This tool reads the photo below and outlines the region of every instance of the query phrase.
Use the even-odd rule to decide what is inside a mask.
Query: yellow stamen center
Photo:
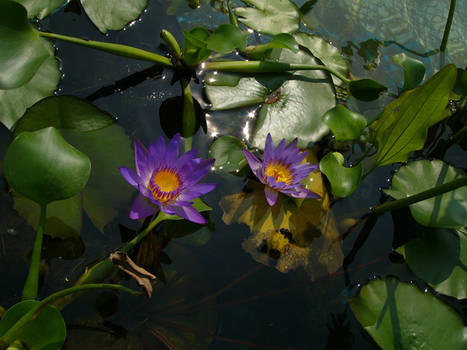
[[[178,190],[181,184],[180,180],[177,174],[171,169],[163,169],[156,172],[153,176],[149,183],[148,187],[151,191],[154,198],[161,202],[166,202],[171,200],[175,198],[178,194]]]
[[[275,161],[268,163],[265,169],[264,175],[268,176],[273,177],[277,183],[284,182],[287,184],[291,183],[293,179],[293,175],[288,166],[279,162],[273,162]]]

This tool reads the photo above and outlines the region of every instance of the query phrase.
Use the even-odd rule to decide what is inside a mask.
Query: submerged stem
[[[374,215],[379,215],[387,211],[398,209],[430,198],[435,197],[442,194],[456,189],[460,187],[467,186],[467,176],[465,176],[449,182],[416,194],[405,198],[400,199],[385,203],[375,207],[370,207],[370,213]]]
[[[22,298],[23,300],[32,299],[36,299],[38,292],[39,277],[40,269],[40,265],[42,246],[44,229],[46,218],[46,210],[47,204],[40,204],[40,219],[34,243],[28,275],[23,289]]]
[[[456,0],[451,0],[450,5],[450,7],[448,17],[446,23],[445,29],[443,35],[442,41],[440,47],[440,51],[443,52],[447,49],[446,48],[450,31],[452,23],[456,5]]]
[[[194,103],[190,86],[190,79],[188,78],[182,77],[180,81],[182,86],[183,96],[183,106],[182,129],[182,133],[185,139],[185,152],[191,151],[191,141],[196,129],[196,116]]]
[[[334,75],[346,84],[350,84],[350,80],[332,68],[322,65],[295,64],[282,62],[262,61],[221,61],[219,62],[206,62],[202,64],[202,68],[208,70],[226,71],[240,73],[274,73],[298,70],[324,70]]]
[[[39,35],[47,38],[56,39],[84,46],[117,55],[135,59],[153,62],[172,67],[172,64],[169,58],[148,51],[125,45],[83,39],[59,34],[37,31]]]

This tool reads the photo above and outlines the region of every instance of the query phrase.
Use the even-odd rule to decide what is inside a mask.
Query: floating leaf
[[[31,107],[32,105],[45,97],[50,96],[56,90],[61,77],[61,74],[58,67],[58,63],[54,55],[54,47],[48,42],[43,39],[43,43],[49,52],[49,56],[39,68],[33,77],[25,84],[20,87],[14,89],[0,90],[0,121],[11,130],[17,120],[23,115],[27,108]]]
[[[397,251],[404,256],[406,262],[414,274],[425,281],[438,292],[444,294],[460,299],[467,298],[467,272],[464,267],[467,266],[467,232],[463,229],[456,230],[450,229],[430,229],[428,228],[423,231],[417,237],[398,249]]]
[[[4,0],[0,2],[0,89],[10,89],[19,87],[30,81],[39,68],[49,56],[49,52],[38,34],[29,23],[26,10],[23,6],[15,2]]]
[[[229,53],[236,49],[244,50],[246,46],[246,40],[247,32],[243,32],[237,27],[231,24],[221,24],[215,29],[214,33],[210,35],[206,42],[206,47],[207,49],[223,53]]]
[[[348,76],[349,72],[349,69],[346,61],[341,54],[339,49],[329,43],[324,39],[316,35],[310,35],[303,33],[298,33],[294,36],[298,44],[309,50],[312,55],[317,58],[326,66],[335,70],[340,73],[344,76]],[[338,78],[332,74],[332,78],[335,85],[339,85],[343,82]]]
[[[42,19],[59,7],[68,2],[65,0],[13,0],[23,5],[27,9],[27,13],[29,18],[37,17],[40,19]]]
[[[5,176],[12,189],[40,204],[47,204],[54,201],[70,198],[80,192],[88,180],[91,168],[91,164],[89,158],[66,142],[58,131],[53,126],[33,132],[24,132],[17,136],[10,145],[5,156],[4,165]]]
[[[463,349],[467,347],[467,341],[464,335],[466,331],[461,316],[452,308],[430,293],[422,293],[415,284],[401,283],[395,278],[388,278],[384,279],[376,279],[363,286],[357,296],[349,300],[349,305],[360,323],[368,332],[379,346],[384,349]]]
[[[447,65],[420,87],[403,93],[399,98],[387,105],[379,119],[373,123],[371,127],[374,131],[377,144],[377,165],[380,166],[407,160],[410,153],[423,147],[427,134],[427,128],[448,116],[447,106],[452,89],[456,80],[456,67],[453,65]]]
[[[231,136],[221,136],[213,142],[210,148],[209,153],[209,157],[215,159],[214,167],[215,166],[217,171],[218,170],[229,172],[235,171],[246,165],[246,160],[242,152],[242,149],[245,148],[243,143],[235,137]]]
[[[147,5],[147,0],[81,0],[81,3],[86,13],[99,30],[103,33],[105,33],[109,30],[120,30],[129,22],[138,18],[141,14]]]
[[[418,86],[422,81],[425,75],[426,70],[424,64],[420,61],[413,58],[409,57],[403,53],[391,56],[393,62],[402,66],[404,73],[404,83],[402,91],[410,90]]]
[[[246,56],[251,59],[263,59],[266,55],[270,53],[271,49],[276,48],[285,48],[290,50],[296,53],[299,50],[297,42],[293,36],[289,34],[285,33],[280,33],[282,34],[275,35],[269,43],[259,45],[249,46],[245,49]]]
[[[412,161],[406,165],[401,167],[393,177],[391,188],[384,191],[391,196],[398,199],[413,195],[454,180],[461,177],[466,176],[465,172],[457,169],[441,161],[437,160],[430,161],[426,160]],[[416,221],[425,226],[438,227],[460,227],[467,226],[467,187],[465,186],[443,194],[411,205],[410,210]]]
[[[349,93],[353,96],[360,100],[365,101],[372,101],[378,99],[382,92],[386,91],[387,87],[371,79],[360,79],[358,80],[351,80],[348,86]]]
[[[300,13],[295,4],[287,0],[242,0],[247,4],[255,7],[243,7],[235,8],[234,12],[238,17],[241,22],[259,32],[275,35],[282,33],[291,33],[295,32],[299,29]]]
[[[133,152],[129,140],[124,131],[109,114],[99,109],[85,101],[71,96],[54,96],[41,101],[30,108],[18,123],[14,135],[24,131],[31,131],[53,125],[60,128],[64,137],[74,146],[82,151],[90,157],[92,163],[92,167],[90,179],[81,196],[81,202],[89,217],[99,230],[103,231],[105,225],[115,218],[119,209],[130,201],[132,193],[119,172],[119,167],[133,165]],[[72,221],[71,213],[65,221]],[[60,235],[56,232],[52,236]]]
[[[324,189],[320,172],[313,172],[304,182],[307,188],[320,195],[322,199],[315,199],[295,200],[280,194],[277,203],[272,207],[267,204],[264,193],[264,185],[251,181],[247,183],[243,192],[238,193],[224,197],[219,204],[223,211],[222,219],[226,224],[243,223],[250,227],[251,235],[242,245],[244,249],[250,253],[256,261],[273,266],[281,272],[286,272],[303,266],[312,279],[335,272],[341,266],[343,257],[342,251],[337,240],[338,234],[334,218],[329,208],[329,198]],[[315,155],[311,151],[306,160],[312,163],[317,163]]]
[[[61,314],[54,306],[46,305],[39,314],[39,315],[24,326],[19,338],[30,350],[57,350],[61,349],[66,337],[66,330],[65,323]],[[0,321],[0,336],[4,335],[19,319],[33,308],[39,304],[39,301],[33,300],[25,300],[14,305],[7,311]]]
[[[320,171],[325,174],[331,184],[331,189],[334,196],[341,197],[346,197],[352,194],[357,188],[361,179],[363,169],[361,164],[355,167],[349,168],[344,166],[344,158],[342,154],[337,152],[333,152],[325,155],[320,162]]]
[[[207,85],[214,86],[224,86],[233,87],[237,86],[240,81],[242,77],[242,75],[233,73],[217,72],[213,72],[209,71],[210,72],[207,72],[204,79],[204,83]]]
[[[366,120],[362,115],[351,111],[342,105],[337,105],[337,106],[327,111],[323,116],[323,122],[330,128],[333,133],[335,137],[336,141],[348,141],[357,139],[363,132],[367,125]]]

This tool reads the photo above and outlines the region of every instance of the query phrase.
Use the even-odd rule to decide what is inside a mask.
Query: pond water
[[[160,276],[163,272],[167,283],[157,283],[151,299],[108,292],[86,294],[63,310],[69,333],[64,349],[96,348],[106,349],[379,349],[354,317],[346,301],[358,285],[376,276],[396,275],[403,280],[415,280],[407,267],[391,249],[395,231],[410,230],[413,221],[407,211],[382,215],[370,226],[358,225],[343,241],[333,240],[349,226],[349,218],[356,218],[363,209],[387,200],[379,189],[385,188],[396,166],[385,166],[371,173],[351,197],[332,203],[334,230],[327,239],[315,231],[310,239],[311,251],[307,256],[286,261],[260,250],[260,241],[241,220],[228,219],[228,208],[250,199],[237,195],[250,186],[245,177],[212,171],[203,182],[219,182],[218,189],[203,197],[212,208],[209,226],[201,228],[183,225],[161,225],[159,231],[184,237],[168,239],[150,237],[145,243],[152,256],[146,260]],[[406,5],[404,13],[391,1],[317,1],[307,20],[311,28],[343,51],[351,63],[351,72],[357,76],[366,76],[386,84],[393,92],[402,85],[403,75],[399,67],[391,63],[391,56],[406,49],[419,52],[428,52],[439,44],[445,15],[429,31],[423,22],[434,18],[433,13],[447,12],[448,1],[401,1],[396,3]],[[164,134],[159,117],[161,109],[169,99],[181,95],[178,83],[171,85],[171,72],[154,69],[150,78],[139,81],[135,73],[151,69],[151,64],[124,58],[58,41],[56,47],[63,75],[58,93],[87,98],[116,118],[125,131],[125,146],[136,136],[146,145]],[[126,44],[163,54],[159,47],[161,29],[168,29],[182,43],[182,31],[201,24],[212,28],[228,19],[205,2],[196,11],[189,8],[186,1],[151,1],[142,16],[123,30],[103,36],[73,2],[41,23],[43,30],[74,36]],[[80,239],[45,239],[43,277],[39,298],[73,284],[88,263],[119,247],[126,229],[137,230],[142,223],[128,219],[129,204],[136,194],[130,186],[103,181],[111,205],[113,191],[127,191],[127,200],[119,202],[118,216],[100,232],[89,217],[84,213]],[[27,270],[34,231],[15,210],[2,179],[0,234],[0,272],[3,281],[0,293],[1,304],[6,308],[18,301]],[[206,116],[208,129],[207,134],[200,129],[194,138],[193,145],[201,156],[207,157],[209,147],[217,135],[234,135],[248,142],[249,109],[234,112],[210,113]],[[456,44],[465,42],[466,27],[456,23],[452,35],[453,45],[445,59],[461,66],[466,65],[465,53]],[[391,98],[387,97],[371,103],[351,102],[356,109],[371,120]],[[451,148],[443,159],[459,167],[467,167],[467,161]],[[439,68],[440,56],[419,57],[425,64],[429,75]],[[119,145],[105,139],[101,147],[109,147],[109,159],[119,152]],[[203,107],[208,107],[200,85],[194,84],[194,94]],[[1,128],[2,156],[6,145],[8,132]],[[359,153],[344,147],[346,157],[357,158]],[[467,4],[459,1],[459,13],[467,13]],[[169,125],[175,117],[169,113],[163,116]],[[126,285],[136,288],[134,281],[125,280]],[[384,46],[384,40],[398,43]],[[146,254],[141,247],[140,262]],[[130,82],[121,80],[129,76],[133,77]],[[109,87],[107,93],[102,93],[102,87]]]

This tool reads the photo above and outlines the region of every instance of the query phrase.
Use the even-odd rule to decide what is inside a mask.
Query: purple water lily
[[[286,147],[286,142],[284,138],[275,149],[270,133],[267,136],[262,162],[247,150],[242,150],[253,172],[262,183],[266,185],[264,189],[267,202],[271,207],[275,204],[277,200],[279,192],[295,198],[321,198],[319,195],[305,188],[300,182],[304,179],[314,170],[319,166],[301,162],[306,158],[308,152],[301,152],[297,146],[297,138]]]
[[[128,183],[139,190],[140,194],[130,208],[130,219],[138,219],[155,214],[159,209],[170,215],[177,215],[195,223],[204,224],[206,220],[192,205],[192,200],[213,190],[218,185],[214,183],[198,183],[208,172],[214,162],[214,159],[203,160],[196,157],[196,150],[192,150],[183,154],[179,157],[180,135],[176,134],[169,142],[167,146],[162,136],[157,139],[156,144],[149,144],[149,150],[135,137],[134,144],[136,172],[126,167],[121,167],[120,172]]]

